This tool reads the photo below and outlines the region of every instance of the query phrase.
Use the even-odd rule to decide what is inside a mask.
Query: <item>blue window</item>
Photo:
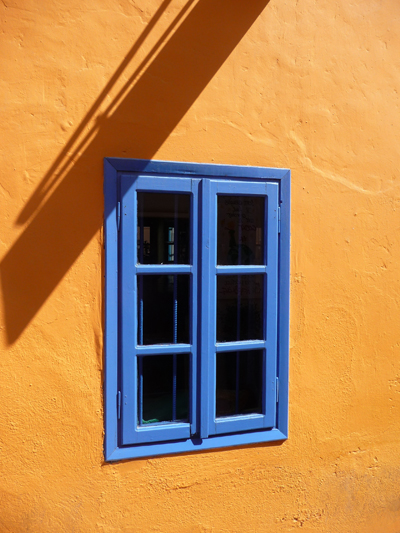
[[[105,455],[108,461],[282,440],[287,438],[288,414],[289,247],[290,242],[290,171],[283,169],[196,164],[107,158],[105,164]]]

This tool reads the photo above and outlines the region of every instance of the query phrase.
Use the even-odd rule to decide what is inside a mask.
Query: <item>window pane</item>
[[[189,354],[178,354],[176,355],[156,355],[138,358],[138,413],[139,425],[172,421],[187,421],[189,417]]]
[[[263,280],[264,276],[261,274],[253,274],[249,275],[217,275],[217,342],[227,342],[231,341],[263,339]]]
[[[265,200],[263,197],[247,196],[226,196],[218,195],[218,202],[217,247],[217,263],[220,265],[253,265],[264,264],[263,249],[264,221],[264,212]]]
[[[242,351],[221,353],[217,354],[216,377],[216,417],[239,415],[262,412],[262,388],[263,350],[254,350],[252,351]]]
[[[155,344],[190,343],[189,328],[189,316],[190,274],[180,274],[178,275],[138,275],[138,344],[142,345]]]
[[[138,264],[166,264],[170,263],[189,264],[190,260],[190,194],[185,194],[137,192],[138,210],[138,227],[137,231],[138,253]]]

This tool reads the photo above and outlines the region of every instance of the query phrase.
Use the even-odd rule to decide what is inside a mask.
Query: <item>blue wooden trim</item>
[[[111,166],[118,172],[130,172],[146,174],[173,175],[182,175],[187,176],[192,175],[196,177],[201,176],[208,177],[231,178],[248,178],[264,180],[273,180],[277,181],[283,179],[285,175],[289,172],[288,169],[229,165],[179,162],[150,160],[133,159],[113,158],[105,158]]]
[[[240,431],[250,431],[262,428],[265,426],[265,415],[261,414],[254,413],[254,414],[243,416],[222,417],[215,420],[215,434],[224,434],[238,432],[238,428],[240,427]]]
[[[134,186],[137,192],[155,192],[182,193],[192,193],[191,182],[187,178],[171,176],[166,175],[165,173],[161,176],[149,176],[140,174],[138,175],[132,173],[128,174],[121,174],[121,181],[127,181],[132,186]]]
[[[110,456],[117,448],[118,444],[117,412],[118,374],[117,358],[118,350],[118,237],[116,216],[117,194],[117,178],[115,170],[106,159],[104,165],[104,185],[105,207],[104,232],[105,248],[105,306],[105,312],[104,361],[105,369],[104,390],[105,434],[104,445],[106,457]]]
[[[212,228],[215,228],[215,211],[210,204],[210,182],[208,180],[202,182],[202,193],[201,197],[202,205],[202,227],[201,248],[201,297],[199,300],[200,309],[199,310],[201,329],[199,353],[205,353],[212,354],[215,341],[212,326],[210,328],[210,321],[213,320],[215,304],[215,291],[210,283],[211,279],[210,272],[211,258],[213,241],[212,236]],[[209,433],[209,423],[210,403],[212,403],[210,396],[209,386],[210,364],[209,357],[201,357],[200,388],[200,437],[203,439],[207,438]]]
[[[289,381],[289,326],[290,304],[290,182],[291,174],[287,170],[280,183],[281,228],[279,247],[279,306],[278,329],[278,365],[279,387],[279,402],[277,408],[277,428],[287,436],[288,432]]]
[[[191,434],[196,434],[197,430],[198,418],[197,414],[198,408],[198,391],[197,387],[198,373],[198,306],[199,284],[200,271],[199,266],[200,257],[198,253],[199,247],[199,219],[200,215],[199,208],[199,198],[200,180],[193,178],[190,180],[192,193],[191,198],[191,242],[190,259],[192,267],[192,274],[190,277],[190,301],[191,303],[189,312],[190,336],[189,341],[192,347],[190,359],[190,386],[189,407],[191,427]]]
[[[278,256],[278,221],[279,189],[278,184],[271,183],[267,183],[266,187],[268,191],[267,214],[267,224],[266,255],[268,271],[264,285],[264,300],[266,307],[264,311],[265,315],[265,337],[267,344],[265,359],[265,383],[264,390],[265,396],[264,411],[266,416],[265,421],[265,427],[273,427],[276,423],[276,389],[277,361],[278,355],[277,351],[278,297],[278,277],[279,273]]]
[[[191,439],[173,442],[163,443],[159,443],[134,447],[118,448],[106,456],[106,460],[111,462],[129,459],[140,458],[164,455],[179,454],[190,452],[197,452],[220,448],[227,448],[265,443],[270,443],[274,442],[278,444],[287,439],[287,435],[279,430],[274,428],[269,431],[262,431],[247,433],[242,433],[225,436],[214,436],[207,439]]]
[[[120,290],[121,310],[121,374],[122,383],[121,436],[121,444],[130,444],[135,442],[138,412],[137,383],[137,359],[135,353],[135,347],[138,343],[137,335],[138,313],[137,282],[134,269],[131,267],[136,263],[137,240],[136,224],[137,220],[137,204],[136,191],[132,184],[133,178],[125,178],[121,180],[121,199],[122,203],[121,220],[120,278],[121,282]]]
[[[226,180],[210,180],[208,193],[209,197],[208,215],[210,223],[209,233],[210,237],[208,266],[209,286],[209,315],[207,320],[210,338],[208,352],[208,434],[235,432],[264,428],[274,427],[276,422],[276,403],[277,337],[276,333],[277,325],[278,257],[278,204],[279,187],[277,183],[271,183],[248,181],[241,181],[233,182]],[[250,422],[240,417],[232,418],[229,423],[220,424],[215,415],[216,393],[216,371],[215,328],[217,311],[216,306],[216,273],[254,274],[260,272],[269,273],[264,276],[264,337],[266,341],[266,348],[263,365],[263,414]],[[260,269],[256,266],[235,265],[234,267],[226,267],[216,266],[217,256],[217,198],[220,194],[224,195],[233,194],[241,196],[263,196],[266,200],[265,257],[268,263]],[[219,347],[225,343],[218,343]]]
[[[139,265],[135,264],[137,265],[132,265],[131,269],[134,269],[136,274],[163,274],[167,275],[178,274],[188,274],[193,273],[193,268],[191,265],[175,264],[149,265]]]
[[[151,345],[136,345],[135,350],[138,356],[148,356],[157,355],[174,354],[174,353],[178,354],[193,353],[193,348],[191,344],[170,344],[160,345],[155,344]]]
[[[233,274],[263,274],[268,273],[268,266],[260,265],[230,265],[226,266],[216,266],[216,273],[224,275]]]
[[[215,343],[215,349],[216,353],[230,352],[248,350],[265,349],[266,345],[266,341],[260,340],[252,340],[248,341],[240,341],[220,343]]]
[[[268,187],[268,183],[263,182],[250,181],[218,180],[213,180],[211,181],[214,194],[226,195],[253,196],[267,195]]]
[[[208,260],[208,293],[203,295],[202,303],[203,309],[208,308],[207,329],[208,327],[208,343],[205,353],[202,349],[203,358],[207,360],[208,379],[206,396],[207,400],[207,414],[208,422],[207,435],[212,435],[215,431],[216,391],[216,357],[215,353],[216,335],[217,297],[217,280],[216,276],[217,254],[217,196],[215,188],[218,182],[214,180],[208,180],[206,184],[204,195],[207,193],[208,197],[208,209],[206,213],[209,225],[208,230],[209,239],[208,244],[209,253]]]
[[[190,423],[184,423],[169,422],[165,423],[160,423],[152,425],[148,425],[135,428],[135,444],[168,441],[182,439],[186,439],[190,437]]]
[[[141,389],[137,387],[138,357],[156,355],[163,353],[171,353],[172,358],[177,353],[189,353],[195,357],[196,348],[191,345],[185,346],[186,350],[182,351],[183,346],[176,344],[160,346],[138,346],[137,331],[137,278],[138,274],[172,273],[176,274],[184,272],[193,274],[193,267],[189,265],[158,265],[142,265],[138,268],[133,268],[137,261],[137,192],[143,190],[168,192],[189,193],[195,195],[193,206],[198,204],[196,185],[189,180],[181,178],[150,177],[136,176],[131,174],[122,174],[121,179],[121,203],[122,207],[121,218],[121,286],[120,290],[121,306],[121,346],[122,392],[121,441],[123,445],[136,444],[158,440],[164,441],[188,438],[191,432],[190,422],[184,424],[164,423],[153,425],[140,426],[139,416],[142,409],[140,402]],[[195,419],[194,415],[190,413],[190,420]],[[197,211],[192,216],[197,218]],[[194,408],[196,403],[191,401]],[[174,340],[177,340],[175,331]]]
[[[246,445],[264,442],[278,442],[287,438],[288,424],[289,316],[290,216],[290,171],[283,169],[268,169],[260,167],[245,167],[121,159],[110,158],[104,160],[105,215],[104,219],[105,259],[105,435],[104,444],[106,460],[113,461],[132,458]],[[130,311],[124,310],[119,318],[119,296],[123,301],[130,289],[125,287],[127,256],[121,249],[121,262],[119,266],[118,235],[116,209],[118,199],[118,182],[122,173],[126,183],[121,202],[121,225],[124,224],[124,201],[131,188],[152,191],[157,184],[157,189],[172,192],[191,192],[193,187],[201,188],[192,207],[192,213],[200,207],[192,223],[194,237],[201,236],[200,242],[195,244],[194,238],[190,265],[160,265],[163,271],[152,270],[153,265],[140,265],[138,269],[150,267],[150,271],[140,273],[168,273],[164,268],[175,267],[167,274],[190,273],[191,285],[191,344],[183,345],[137,346],[137,326],[132,327],[134,356],[122,374],[122,385],[126,369],[132,369],[131,383],[136,380],[136,357],[140,354],[157,354],[159,348],[166,353],[189,353],[191,369],[190,423],[165,423],[138,428],[135,445],[124,445],[123,435],[127,425],[126,415],[119,425],[117,416],[119,332],[123,343],[125,324],[138,312],[135,304]],[[210,237],[212,254],[216,255],[216,219],[210,221],[210,201],[206,190],[212,181],[223,183],[214,178],[229,178],[229,194],[244,194],[236,191],[249,184],[248,178],[267,188],[268,184],[278,185],[281,213],[281,231],[278,238],[278,245],[277,338],[277,364],[271,373],[279,376],[280,394],[276,409],[276,427],[257,430],[249,427],[242,432],[229,434],[227,428],[222,435],[209,435],[208,426],[215,409],[215,390],[210,383],[209,373],[215,374],[215,352],[254,349],[265,349],[266,373],[271,356],[271,334],[266,323],[267,340],[215,344],[215,323],[201,322],[201,336],[197,339],[197,308],[210,303],[214,314],[216,303],[215,287],[210,287],[208,277],[216,278],[215,273],[254,273],[252,264],[247,272],[241,266],[237,272],[210,264]],[[242,424],[250,424],[257,420],[257,416],[220,418],[215,425],[222,428],[241,419]],[[271,250],[267,250],[268,265],[263,272],[270,283]],[[276,394],[276,378],[273,385],[267,377],[269,394]],[[209,356],[197,359],[197,348],[205,349]],[[132,232],[131,246],[136,256],[136,232]],[[271,286],[267,285],[267,301],[271,301]],[[201,405],[196,407],[197,395],[196,391],[200,391]],[[126,411],[125,400],[122,396],[122,414]],[[140,272],[133,267],[133,278]],[[197,218],[202,218],[201,226],[197,226]],[[211,313],[202,311],[205,318]],[[216,203],[211,211],[216,213]],[[131,207],[136,210],[136,201]],[[196,266],[201,264],[201,273]],[[136,283],[131,290],[136,291]],[[196,375],[198,367],[201,375]],[[130,265],[136,265],[135,259]]]

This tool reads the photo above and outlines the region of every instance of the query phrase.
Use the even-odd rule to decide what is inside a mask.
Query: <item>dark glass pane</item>
[[[189,318],[190,274],[180,274],[178,275],[138,275],[138,344],[157,344],[190,343],[189,328]]]
[[[263,274],[252,274],[250,275],[217,275],[217,342],[223,342],[245,340],[263,339]]]
[[[138,417],[140,425],[154,423],[173,421],[187,421],[189,417],[189,354],[178,354],[176,355],[156,355],[138,358]]]
[[[265,200],[263,197],[247,196],[226,196],[218,195],[218,202],[217,247],[217,263],[220,265],[252,265],[264,264],[263,244],[264,228],[264,212]]]
[[[185,194],[138,192],[137,197],[138,219],[137,239],[138,245],[138,264],[166,264],[170,263],[189,264],[190,260],[190,194]]]
[[[221,353],[217,354],[216,377],[216,417],[239,415],[254,413],[262,413],[263,350],[253,350],[251,351],[245,351]]]

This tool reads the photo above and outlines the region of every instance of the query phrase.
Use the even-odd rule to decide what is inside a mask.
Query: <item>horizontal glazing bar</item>
[[[266,341],[260,340],[251,340],[247,341],[230,342],[220,343],[215,343],[215,349],[217,353],[228,352],[241,351],[246,350],[261,349],[266,348]]]
[[[136,274],[164,274],[166,275],[171,274],[192,273],[193,266],[189,265],[171,264],[149,265],[141,265],[137,264],[135,267]]]
[[[154,175],[150,178],[144,174],[139,174],[135,181],[135,185],[138,192],[145,192],[154,193],[154,191],[160,192],[181,194],[184,193],[188,193],[192,192],[192,187],[191,180],[184,179],[177,177],[164,175],[158,176]]]
[[[268,267],[261,265],[260,266],[256,265],[236,265],[232,266],[216,266],[216,274],[261,274],[268,273]]]
[[[135,350],[138,356],[147,356],[167,354],[193,353],[192,345],[188,344],[168,344],[162,345],[152,344],[154,345],[137,346]]]
[[[153,425],[149,424],[145,426],[138,427],[137,430],[138,433],[145,433],[149,441],[157,439],[152,439],[149,435],[150,433],[155,434],[159,432],[165,431],[166,427],[168,428],[168,431],[172,431],[182,429],[187,429],[190,424],[189,423],[181,422],[177,423],[165,422],[163,423],[158,423]]]
[[[235,432],[240,431],[251,431],[263,428],[265,427],[265,416],[261,414],[249,414],[247,415],[242,415],[232,416],[217,418],[215,421],[215,430],[216,434],[222,434]]]
[[[224,417],[220,417],[215,420],[215,424],[222,425],[232,423],[232,421],[236,422],[243,421],[259,421],[263,419],[265,415],[261,414],[253,413],[255,414],[241,415],[236,415]]]

